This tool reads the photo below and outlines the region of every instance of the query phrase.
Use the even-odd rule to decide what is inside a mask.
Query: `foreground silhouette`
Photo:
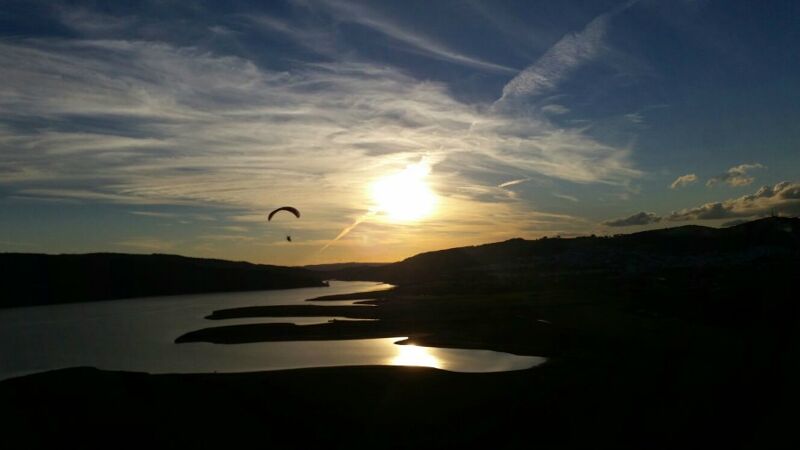
[[[251,343],[276,340],[331,339],[400,335],[426,345],[488,349],[549,357],[546,365],[523,371],[483,374],[462,374],[422,368],[384,367],[346,367],[238,374],[152,375],[102,371],[86,368],[62,370],[0,382],[0,410],[10,443],[22,437],[34,447],[107,447],[106,433],[122,436],[130,446],[163,445],[190,448],[261,446],[280,448],[494,448],[645,449],[704,448],[749,449],[797,448],[800,443],[795,427],[800,415],[800,312],[797,299],[797,275],[800,271],[800,228],[797,219],[770,218],[727,229],[683,227],[609,238],[522,240],[423,254],[392,265],[332,267],[341,276],[386,278],[399,286],[375,299],[375,293],[331,296],[323,300],[361,299],[375,306],[257,306],[208,312],[211,327],[176,337],[179,342]],[[302,327],[283,324],[224,325],[228,319],[291,316],[340,316],[381,319],[376,322],[336,322]]]

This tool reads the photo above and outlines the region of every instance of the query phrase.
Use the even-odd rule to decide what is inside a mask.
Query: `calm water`
[[[306,299],[324,295],[385,289],[390,286],[368,282],[331,282],[331,287],[236,293],[224,293],[148,298],[0,310],[0,379],[52,369],[79,366],[92,366],[104,369],[166,373],[235,372],[346,365],[409,365],[426,366],[461,372],[487,372],[525,369],[543,363],[544,358],[478,350],[447,349],[393,344],[406,337],[356,340],[279,342],[226,345],[202,343],[174,344],[174,339],[184,333],[206,327],[230,324],[292,322],[300,325],[327,322],[331,317],[257,318],[210,321],[203,317],[218,309],[260,305],[314,304],[333,305],[341,302],[305,302]]]

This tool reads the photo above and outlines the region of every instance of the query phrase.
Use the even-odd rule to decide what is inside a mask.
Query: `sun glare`
[[[396,345],[398,353],[390,362],[389,365],[414,366],[420,366],[441,368],[442,362],[426,348],[411,344],[405,345]]]
[[[385,213],[392,221],[412,221],[421,219],[432,213],[436,205],[437,199],[425,180],[430,171],[430,166],[423,162],[406,166],[404,171],[378,179],[372,186],[372,196],[375,203],[375,211]]]

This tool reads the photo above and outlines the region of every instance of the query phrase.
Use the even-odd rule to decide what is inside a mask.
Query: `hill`
[[[153,296],[215,292],[278,289],[319,286],[325,286],[322,275],[305,269],[211,259],[194,258],[160,254],[145,255],[106,253],[53,255],[13,253],[2,253],[0,257],[0,307],[39,305]]]
[[[734,269],[745,272],[755,267],[778,267],[782,270],[800,269],[800,219],[771,217],[720,229],[691,225],[608,237],[546,238],[535,240],[513,239],[502,242],[422,253],[395,263],[348,263],[315,265],[295,268],[157,254],[145,255],[103,253],[80,255],[0,254],[0,273],[4,274],[0,288],[0,307],[115,299],[146,296],[323,286],[323,279],[370,280],[399,284],[405,287],[417,286],[425,290],[460,292],[475,290],[503,290],[526,289],[536,285],[543,279],[554,280],[562,276],[580,274],[597,274],[604,277],[662,274],[666,271],[729,273]]]
[[[545,238],[535,240],[513,239],[502,242],[423,253],[398,262],[377,267],[356,267],[333,272],[331,276],[342,279],[383,281],[405,285],[444,283],[451,289],[456,286],[469,289],[481,286],[496,288],[513,288],[534,281],[537,277],[580,272],[627,274],[651,273],[671,269],[707,269],[749,265],[759,261],[785,260],[796,265],[800,258],[800,219],[771,217],[720,229],[693,225],[662,229],[609,237]]]

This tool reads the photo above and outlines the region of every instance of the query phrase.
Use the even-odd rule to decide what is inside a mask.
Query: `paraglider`
[[[287,211],[291,213],[297,217],[298,218],[300,218],[300,214],[299,210],[291,206],[284,206],[276,209],[269,213],[268,217],[268,221],[271,221],[272,217],[277,213],[281,211]]]
[[[299,210],[291,206],[284,206],[276,209],[270,212],[268,216],[268,221],[271,221],[275,214],[281,211],[286,211],[294,215],[295,217],[300,218],[300,214]],[[291,235],[287,235],[285,239],[289,242],[293,242],[292,241]]]

